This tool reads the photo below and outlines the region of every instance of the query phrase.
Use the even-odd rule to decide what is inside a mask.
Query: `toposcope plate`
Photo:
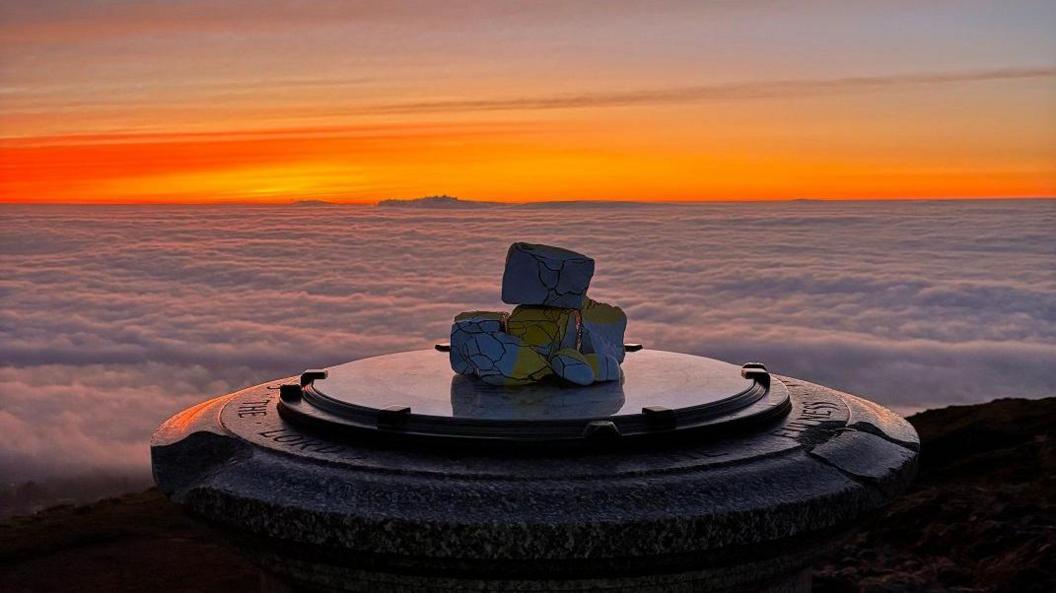
[[[520,387],[499,387],[486,384],[476,378],[452,373],[446,354],[434,351],[418,351],[363,359],[321,370],[306,371],[298,385],[284,385],[278,412],[288,421],[315,429],[389,438],[475,440],[527,443],[564,443],[581,440],[623,442],[732,430],[776,419],[789,411],[789,396],[783,385],[772,381],[762,365],[740,367],[712,359],[684,354],[648,350],[629,354],[623,364],[624,379],[582,387],[543,383]]]

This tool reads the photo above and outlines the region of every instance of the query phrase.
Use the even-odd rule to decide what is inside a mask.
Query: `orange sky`
[[[84,3],[44,0],[31,6],[5,6],[0,14],[0,201],[118,202],[347,200],[362,201],[443,193],[484,200],[606,199],[643,200],[1052,196],[1056,193],[1056,42],[1048,25],[1056,24],[1056,8],[1045,2],[878,3],[836,2],[652,3],[536,2],[370,3],[231,2],[217,8],[203,0],[166,4]]]

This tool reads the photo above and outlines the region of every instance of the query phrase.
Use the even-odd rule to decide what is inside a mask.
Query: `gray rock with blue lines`
[[[511,245],[508,251],[502,283],[501,300],[507,304],[524,305],[535,305],[562,308],[579,309],[583,306],[595,266],[594,259],[573,251],[551,246],[518,242]]]
[[[507,314],[501,312],[474,311],[461,313],[456,316],[451,329],[449,358],[453,371],[462,374],[475,374],[475,368],[469,357],[480,352],[480,347],[477,343],[480,336],[495,334],[504,330]]]

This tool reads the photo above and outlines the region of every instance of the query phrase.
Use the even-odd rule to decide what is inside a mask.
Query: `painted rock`
[[[462,331],[464,327],[456,323],[458,331],[452,333],[451,354],[452,365],[454,369],[456,360],[467,368],[466,374],[473,373],[486,383],[494,385],[516,386],[536,382],[552,374],[548,360],[526,344],[521,339],[501,331],[486,332]]]
[[[517,242],[511,245],[507,255],[502,284],[501,300],[508,304],[545,306],[578,309],[582,307],[594,270],[594,259],[566,249],[544,245]]]
[[[503,331],[508,314],[503,312],[472,311],[460,313],[456,316],[452,325],[450,340],[451,346],[449,356],[452,369],[456,372],[462,374],[473,374],[475,370],[467,355],[478,352],[479,348],[476,344],[477,336],[499,332]]]
[[[557,351],[550,360],[550,365],[555,374],[565,380],[578,385],[589,385],[595,381],[595,372],[586,356],[577,350],[570,348],[566,348]],[[617,374],[619,369],[617,364]]]
[[[560,349],[576,348],[578,331],[578,310],[572,309],[532,306],[521,305],[515,308],[506,321],[506,332],[519,338],[542,355],[549,358]]]
[[[595,373],[595,380],[600,381],[618,380],[620,375],[620,366],[625,357],[624,341],[627,319],[623,311],[618,307],[587,299],[581,313],[581,351],[588,356]]]

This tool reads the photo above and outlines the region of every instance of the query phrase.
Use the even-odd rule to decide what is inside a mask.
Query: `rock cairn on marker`
[[[486,383],[497,385],[523,385],[555,377],[576,385],[588,385],[594,382],[619,380],[621,376],[620,364],[624,358],[624,335],[627,319],[621,308],[592,300],[586,295],[594,270],[594,260],[576,252],[552,246],[515,242],[508,250],[502,284],[501,301],[518,306],[510,313],[479,311],[465,312],[456,316],[451,330],[450,359],[452,368],[456,373],[477,375]]]

